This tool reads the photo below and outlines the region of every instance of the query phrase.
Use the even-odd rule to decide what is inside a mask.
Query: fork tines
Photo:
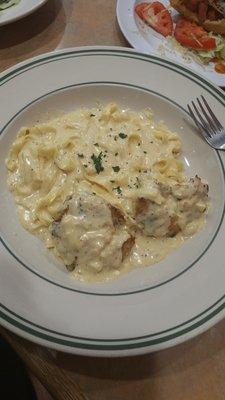
[[[219,132],[217,131],[223,130],[223,127],[219,121],[210,107],[204,96],[201,95],[201,99],[197,97],[198,108],[196,105],[193,100],[192,102],[191,100],[191,104],[188,104],[188,108],[190,115],[199,129],[200,129],[202,133],[207,135],[211,137]]]

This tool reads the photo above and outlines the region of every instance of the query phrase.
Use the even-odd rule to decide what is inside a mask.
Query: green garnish
[[[133,185],[137,188],[140,188],[141,184],[141,183],[138,177],[136,177],[136,183]]]
[[[125,139],[127,136],[127,135],[121,132],[120,134],[119,132],[119,136],[121,139]]]
[[[117,194],[120,194],[122,193],[122,190],[119,186],[115,188],[112,189],[115,190],[119,193]]]
[[[99,144],[98,143],[94,143],[94,146],[99,147]]]
[[[91,117],[95,117],[95,114],[91,113],[90,116]]]
[[[117,153],[116,151],[115,156],[118,156],[118,152]]]
[[[78,153],[78,157],[80,158],[84,158],[84,156],[81,152],[81,154]]]
[[[21,1],[19,0],[0,0],[0,11],[15,5],[19,3]]]
[[[116,167],[112,167],[112,168],[114,171],[115,172],[119,172],[120,171],[120,167],[118,166],[114,166]]]
[[[104,168],[102,165],[102,158],[103,156],[102,151],[97,157],[94,153],[91,157],[92,160],[94,164],[95,168],[95,169],[97,173],[98,174],[105,169]]]

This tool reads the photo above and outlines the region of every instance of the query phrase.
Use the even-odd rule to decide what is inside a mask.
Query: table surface
[[[225,320],[205,333],[190,341],[168,350],[148,355],[126,359],[101,359],[72,356],[61,353],[50,354],[47,350],[0,329],[0,333],[7,339],[22,358],[29,368],[48,389],[56,400],[64,400],[73,399],[82,400],[86,399],[93,400],[151,400],[225,400]],[[0,57],[0,71],[8,67],[33,56],[46,52],[67,47],[90,45],[113,45],[128,46],[119,29],[115,15],[116,0],[49,0],[47,4],[34,14],[13,24],[1,28]]]

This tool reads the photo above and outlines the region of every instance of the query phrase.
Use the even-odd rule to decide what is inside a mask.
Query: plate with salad
[[[165,58],[169,58],[176,62],[180,63],[203,75],[221,87],[225,87],[225,0],[164,0],[158,1],[150,0],[146,1],[140,0],[117,0],[117,18],[121,29],[128,42],[135,48],[143,52],[150,53]]]
[[[20,19],[32,13],[44,4],[48,0],[0,0],[0,26],[5,25]]]

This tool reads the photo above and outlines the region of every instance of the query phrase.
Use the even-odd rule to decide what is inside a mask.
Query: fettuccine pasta
[[[8,170],[8,184],[15,197],[19,219],[25,229],[41,238],[49,249],[64,263],[75,278],[83,280],[105,280],[113,278],[137,266],[149,265],[159,261],[191,235],[201,228],[208,206],[208,186],[198,177],[189,180],[184,173],[183,165],[179,158],[181,150],[181,143],[178,135],[170,131],[163,122],[155,123],[150,108],[140,112],[121,109],[115,104],[109,104],[103,107],[88,109],[82,108],[46,123],[21,128],[16,139],[10,149],[6,163]]]

